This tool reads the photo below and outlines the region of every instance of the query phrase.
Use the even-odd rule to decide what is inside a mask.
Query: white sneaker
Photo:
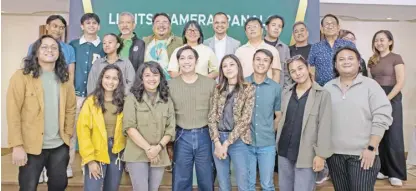
[[[380,172],[377,174],[377,179],[381,180],[389,178],[390,177],[386,176]]]
[[[402,180],[401,180],[397,178],[389,178],[389,181],[392,186],[396,186],[400,187],[403,186]]]
[[[44,169],[43,174],[43,178],[45,183],[49,182],[48,181],[47,171],[48,170]]]
[[[42,171],[39,178],[39,184],[43,183],[44,181],[43,175],[43,171]]]
[[[67,168],[67,172],[66,170],[67,176],[68,178],[72,178],[73,177],[73,173],[72,168]]]

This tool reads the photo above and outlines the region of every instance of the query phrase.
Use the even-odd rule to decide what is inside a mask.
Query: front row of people
[[[122,70],[115,64],[106,65],[99,75],[95,89],[84,102],[77,123],[77,130],[82,162],[85,166],[84,190],[95,190],[113,191],[118,189],[125,163],[129,172],[134,190],[157,191],[162,180],[165,167],[171,165],[166,147],[170,141],[174,141],[173,190],[180,191],[192,190],[192,171],[195,164],[199,190],[213,190],[213,162],[217,168],[217,174],[220,190],[231,190],[230,175],[230,163],[235,167],[238,190],[255,190],[257,166],[260,174],[260,183],[264,190],[274,190],[273,178],[274,160],[277,149],[279,172],[279,188],[284,191],[308,191],[314,189],[316,172],[322,171],[327,160],[335,189],[340,191],[359,190],[373,190],[380,164],[378,156],[378,147],[384,133],[392,123],[392,108],[382,88],[375,81],[360,74],[360,54],[355,48],[343,47],[336,51],[333,61],[336,78],[322,87],[312,80],[307,61],[300,55],[287,60],[287,70],[295,83],[281,92],[280,86],[267,77],[273,58],[272,53],[264,49],[257,50],[253,58],[254,73],[245,79],[240,61],[235,55],[227,55],[222,59],[219,72],[219,83],[195,72],[198,53],[188,45],[178,51],[176,55],[181,73],[178,77],[167,82],[164,71],[157,62],[146,62],[139,68],[130,92],[126,96]],[[68,145],[75,119],[76,100],[73,86],[68,83],[69,77],[59,44],[53,37],[45,35],[33,44],[34,51],[24,61],[24,68],[13,75],[7,94],[7,112],[9,132],[9,143],[13,150],[13,163],[19,166],[19,184],[21,190],[36,190],[39,175],[45,166],[49,177],[48,186],[50,190],[64,191],[67,185],[66,166],[69,160]]]

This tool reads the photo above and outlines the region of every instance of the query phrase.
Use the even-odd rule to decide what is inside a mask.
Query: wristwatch
[[[375,149],[373,146],[369,145],[368,145],[367,149],[370,151],[374,151]]]

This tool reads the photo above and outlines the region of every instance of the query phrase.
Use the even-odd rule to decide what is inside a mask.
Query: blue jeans
[[[228,155],[226,159],[221,160],[214,155],[213,155],[215,164],[217,171],[217,177],[219,185],[220,191],[231,191],[230,166],[231,161],[235,170],[236,180],[239,191],[244,191],[248,190],[248,171],[247,167],[248,163],[247,155],[248,157],[248,147],[241,139],[237,139],[233,144],[228,147]],[[219,138],[221,143],[228,139],[230,132],[219,132]],[[213,154],[215,149],[215,147],[213,144]]]
[[[84,187],[84,191],[96,191],[100,190],[107,191],[118,191],[122,175],[124,168],[124,162],[121,161],[119,157],[122,157],[123,151],[118,154],[113,154],[111,150],[113,146],[113,139],[109,137],[108,142],[108,151],[110,159],[110,164],[99,164],[102,168],[103,173],[103,177],[97,180],[93,177],[90,178],[88,165],[85,165]],[[117,160],[117,165],[116,163]]]
[[[199,191],[213,191],[213,179],[214,181],[213,170],[212,143],[210,139],[209,129],[206,127],[189,130],[183,129],[179,127],[176,130],[176,139],[174,145],[173,174],[173,191],[192,191],[193,168],[194,164],[196,168],[197,182]]]
[[[258,162],[260,176],[260,180],[261,186],[263,191],[275,191],[274,182],[274,171],[276,151],[274,145],[272,146],[258,147],[249,145],[249,156],[248,154],[249,163],[248,169],[249,169],[249,191],[256,191],[255,186],[257,173],[256,168]]]

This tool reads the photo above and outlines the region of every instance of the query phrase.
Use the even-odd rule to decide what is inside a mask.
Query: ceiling
[[[344,20],[350,20],[373,21],[389,21],[387,22],[396,21],[416,21],[416,6],[402,5],[385,5],[347,4],[322,3],[321,3],[320,6],[320,15],[323,16],[329,13],[334,14],[338,16]]]
[[[332,3],[321,3],[320,8],[320,15],[322,16],[329,13],[335,14],[343,20],[379,21],[411,21],[416,22],[416,6],[404,5],[380,5],[358,4],[348,4],[336,3],[332,0]],[[69,0],[1,0],[1,8],[2,14],[23,14],[46,15],[53,13],[69,13]],[[324,2],[331,2],[328,0],[320,0]],[[391,20],[387,20],[387,18],[391,18]]]

